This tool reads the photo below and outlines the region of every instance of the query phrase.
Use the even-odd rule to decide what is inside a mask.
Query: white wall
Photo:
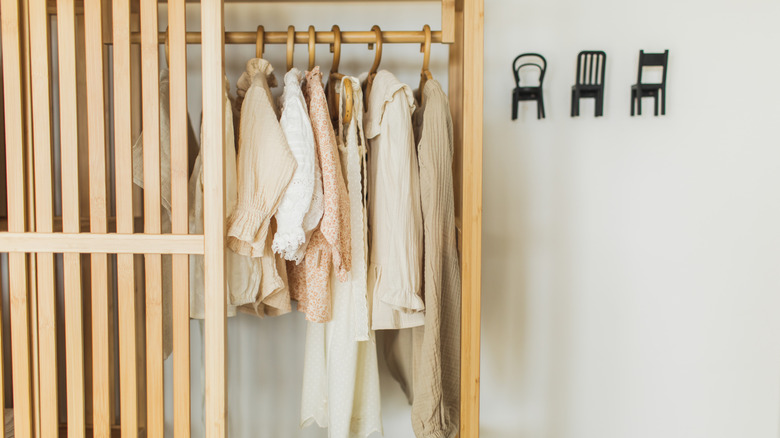
[[[551,0],[485,0],[485,138],[482,423],[483,437],[564,438],[775,438],[780,436],[780,170],[778,59],[780,3],[770,0],[721,1]],[[639,49],[670,52],[668,116],[629,117],[629,86],[635,79]],[[550,65],[545,87],[548,119],[537,122],[533,104],[524,104],[519,121],[510,121],[511,63],[516,54],[536,51],[545,55]],[[580,119],[569,118],[569,95],[579,50],[606,50],[608,59],[605,117],[594,120],[592,102],[583,105]]]

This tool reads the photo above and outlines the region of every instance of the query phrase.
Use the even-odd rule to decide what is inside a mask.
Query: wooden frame
[[[205,256],[206,310],[206,437],[223,438],[227,432],[225,259],[224,134],[224,48],[226,43],[255,43],[255,32],[224,32],[224,0],[201,0],[201,33],[187,32],[184,17],[185,0],[169,0],[168,37],[157,28],[157,0],[141,0],[139,8],[132,0],[2,0],[1,5],[8,214],[8,231],[0,233],[0,251],[9,253],[15,429],[17,437],[54,436],[58,433],[57,348],[66,348],[67,436],[111,436],[121,427],[122,436],[163,436],[162,364],[162,259],[171,256],[176,277],[173,283],[174,391],[174,433],[177,438],[190,437],[188,257],[192,254]],[[483,0],[442,0],[442,30],[432,33],[433,41],[450,44],[449,95],[455,130],[454,184],[463,287],[461,342],[461,437],[479,437],[480,307],[482,180]],[[202,43],[204,195],[204,235],[189,235],[187,213],[186,44]],[[161,229],[158,49],[166,40],[170,52],[171,176],[171,234]],[[142,104],[144,155],[143,231],[136,228],[131,149],[132,133],[140,118],[133,115]],[[60,130],[54,133],[50,121],[49,57],[28,54],[50,52],[48,14],[58,14]],[[57,346],[56,254],[63,254],[65,346]],[[116,254],[119,364],[113,365],[113,349],[111,254]],[[424,37],[421,31],[385,31],[384,43],[420,43]],[[59,134],[62,186],[54,187],[52,146]],[[342,32],[342,43],[366,43],[374,38],[373,32]],[[133,44],[141,44],[142,88],[131,67]],[[62,189],[62,219],[54,217],[53,192]],[[286,32],[265,32],[266,44],[286,42]],[[108,73],[104,43],[113,43],[113,75]],[[116,424],[113,390],[118,390],[122,424]],[[78,38],[77,14],[84,14],[86,38]],[[332,42],[333,32],[315,32],[316,43]],[[112,117],[106,117],[108,87],[113,84]],[[88,179],[78,171],[86,152],[89,158]],[[295,43],[308,43],[308,32],[297,32]],[[82,298],[90,297],[90,310],[82,314]],[[85,71],[72,61],[84,53]],[[140,34],[133,27],[133,17],[140,17]],[[115,200],[116,216],[110,217],[111,199]],[[89,210],[81,203],[88,189]],[[108,145],[113,144],[113,156],[107,155]],[[140,348],[144,328],[146,348]],[[139,263],[138,254],[144,257],[143,270]],[[84,253],[92,259],[85,267]],[[110,119],[114,131],[105,130]]]

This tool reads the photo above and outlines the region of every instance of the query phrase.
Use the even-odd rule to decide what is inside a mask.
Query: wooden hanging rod
[[[414,43],[421,44],[425,42],[425,32],[421,31],[382,31],[382,42],[390,44],[410,44]],[[342,44],[367,44],[376,42],[376,37],[374,31],[341,31],[341,40]],[[247,31],[249,32],[225,32],[225,44],[256,44],[257,32]],[[287,32],[271,32],[265,31],[264,37],[265,44],[287,44]],[[315,43],[329,44],[334,42],[334,32],[330,31],[315,32]],[[201,32],[187,32],[185,41],[189,44],[201,44]],[[306,44],[310,41],[308,32],[295,32],[295,44]],[[442,31],[431,31],[431,43],[442,43]],[[136,32],[131,34],[131,43],[140,43],[140,33]],[[165,43],[165,32],[160,32],[158,40],[161,45]]]

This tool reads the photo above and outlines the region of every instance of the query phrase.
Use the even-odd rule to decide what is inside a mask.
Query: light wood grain
[[[24,145],[25,163],[25,186],[23,194],[26,198],[26,212],[27,230],[32,231],[36,229],[36,218],[35,209],[36,201],[34,189],[35,185],[33,136],[32,90],[31,76],[29,0],[21,0],[20,4],[22,33],[21,38],[22,85],[24,102],[23,106],[25,127]],[[31,355],[32,390],[31,394],[32,412],[32,429],[34,436],[40,436],[41,432],[40,415],[40,393],[39,362],[38,311],[37,258],[36,254],[30,254],[27,259],[27,281],[29,306]]]
[[[60,109],[60,127],[62,199],[62,224],[64,232],[75,233],[80,231],[78,160],[79,156],[78,140],[76,60],[76,39],[74,2],[70,0],[58,0],[58,13],[57,17]],[[74,253],[63,254],[63,268],[65,319],[65,330],[68,436],[80,438],[85,437],[85,411],[83,343],[82,310],[81,255]]]
[[[187,94],[186,12],[184,0],[172,0],[168,3],[170,91],[171,163],[171,175],[172,233],[188,235],[188,139]],[[174,438],[189,438],[191,429],[190,396],[191,392],[190,383],[189,257],[185,255],[175,255],[172,260],[173,350]]]
[[[51,232],[53,225],[52,142],[50,111],[51,94],[49,76],[50,68],[49,55],[49,26],[45,0],[31,0],[29,4],[30,44],[31,53],[38,54],[31,57],[31,68],[34,164],[35,170],[35,219],[36,231]],[[38,320],[38,340],[40,396],[40,424],[42,436],[56,436],[58,429],[57,347],[57,323],[56,294],[54,272],[54,257],[52,253],[37,253]]]
[[[115,0],[113,6],[113,36],[115,43],[113,49],[114,97],[114,138],[116,201],[116,228],[118,234],[132,234],[134,230],[132,167],[132,110],[131,57],[129,40],[130,28],[130,0]],[[139,428],[138,413],[138,338],[136,325],[138,314],[136,303],[135,262],[133,254],[117,254],[118,308],[120,373],[120,407],[122,436],[137,436]]]
[[[425,42],[425,33],[421,31],[382,31],[382,44],[420,44]],[[342,31],[342,44],[368,44],[376,42],[376,33],[372,31]],[[237,31],[235,32],[225,32],[224,38],[225,44],[256,44],[257,31],[243,32]],[[264,40],[266,44],[287,44],[288,38],[288,31],[265,31]],[[336,38],[333,31],[316,31],[315,36],[315,44],[332,44]],[[189,44],[202,44],[202,32],[187,32],[185,41]],[[294,44],[309,44],[309,31],[294,32]],[[431,31],[432,43],[442,43],[442,31]],[[141,41],[141,34],[133,33],[130,40],[135,44]],[[165,32],[160,32],[157,37],[160,44],[165,44]]]
[[[442,43],[451,44],[455,42],[455,28],[456,24],[455,9],[455,0],[441,0],[441,11]]]
[[[140,8],[141,30],[143,129],[144,199],[144,232],[148,234],[157,234],[161,233],[160,140],[159,105],[158,22],[157,0],[141,0]],[[151,438],[163,438],[164,428],[164,410],[162,294],[162,260],[159,254],[145,255],[146,315],[147,428],[147,435]]]
[[[0,252],[24,252],[28,253],[43,252],[72,253],[127,254],[149,254],[152,250],[156,254],[204,254],[204,237],[200,235],[159,235],[137,234],[130,235],[124,234],[102,234],[28,233],[0,232]]]
[[[12,232],[25,232],[25,160],[24,156],[25,134],[24,109],[20,31],[20,13],[17,1],[0,1],[0,23],[3,63],[4,98],[6,163],[8,214],[8,227]],[[9,292],[11,331],[11,358],[13,381],[14,427],[16,437],[29,438],[33,436],[31,395],[32,379],[30,366],[29,311],[27,272],[27,255],[19,253],[9,255]]]
[[[483,23],[484,9],[483,0],[463,0],[463,96],[462,107],[463,117],[462,196],[463,252],[461,261],[463,284],[461,359],[461,416],[460,437],[479,437],[480,365],[481,260],[482,204],[482,182],[483,100]]]
[[[204,176],[205,296],[205,424],[206,438],[224,438],[226,433],[227,398],[226,377],[226,325],[225,242],[224,149],[224,21],[222,0],[204,0],[201,5],[201,24],[203,39],[202,53],[203,99],[203,136]]]
[[[97,234],[107,233],[107,210],[105,129],[102,12],[101,0],[85,0],[85,23],[87,98],[87,114],[89,161],[90,232]],[[113,400],[113,391],[111,377],[111,357],[113,350],[111,343],[111,332],[108,272],[108,255],[103,253],[92,253],[91,258],[91,276],[92,348],[93,430],[96,437],[110,437]]]

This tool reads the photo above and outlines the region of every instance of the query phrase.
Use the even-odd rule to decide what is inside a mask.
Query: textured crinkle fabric
[[[261,258],[264,254],[271,217],[275,214],[284,193],[296,170],[297,164],[278,121],[270,90],[273,74],[272,66],[264,59],[256,58],[248,61],[246,69],[238,81],[238,93],[242,101],[239,128],[239,145],[237,174],[238,186],[238,202],[227,221],[227,246],[238,254]]]
[[[374,432],[383,433],[380,406],[380,394],[376,345],[368,326],[365,294],[367,290],[365,270],[365,210],[361,205],[361,166],[358,156],[365,143],[358,143],[358,133],[362,128],[362,96],[359,84],[354,78],[345,78],[343,83],[345,90],[340,93],[351,92],[354,97],[354,116],[347,130],[345,146],[343,131],[339,136],[339,151],[347,157],[342,162],[342,172],[347,174],[351,207],[350,211],[352,268],[347,282],[340,282],[332,271],[329,278],[333,299],[333,319],[325,324],[308,322],[304,361],[303,389],[301,411],[301,425],[306,426],[316,422],[321,427],[328,427],[328,436],[332,438],[366,438]],[[365,328],[365,340],[360,341],[354,336],[357,327]],[[355,299],[355,291],[361,291],[364,295],[362,303]]]
[[[282,99],[280,124],[297,163],[297,167],[290,183],[282,198],[275,216],[277,228],[273,238],[273,251],[286,259],[299,263],[306,252],[299,250],[311,236],[322,215],[322,184],[316,184],[318,172],[318,160],[314,136],[301,86],[304,75],[300,70],[294,68],[285,74]],[[319,202],[312,203],[317,189],[319,190],[317,198]]]
[[[423,230],[419,181],[419,171],[411,121],[411,114],[415,107],[414,97],[409,87],[401,82],[390,72],[383,70],[376,74],[368,100],[365,128],[369,144],[369,218],[371,230],[369,276],[368,283],[373,292],[372,326],[373,330],[409,328],[424,325],[424,304],[421,293],[422,273]]]
[[[260,290],[263,273],[260,259],[238,254],[226,247],[226,277],[228,288],[228,301],[227,312],[228,316],[235,316],[237,306],[254,303]],[[237,180],[236,175],[237,159],[235,149],[235,142],[233,118],[229,93],[229,84],[226,84],[224,102],[225,132],[225,174],[226,216],[230,215],[237,203]],[[198,154],[188,186],[189,212],[189,230],[191,234],[204,234],[204,180],[202,156]],[[205,296],[204,257],[200,255],[190,255],[190,318],[201,319],[205,317]]]
[[[288,270],[291,294],[292,298],[298,301],[298,310],[305,313],[307,320],[314,322],[328,322],[331,318],[330,270],[333,268],[338,279],[343,282],[348,280],[348,273],[351,268],[349,202],[340,163],[335,136],[331,123],[319,68],[315,67],[313,71],[307,72],[304,93],[317,146],[322,175],[323,193],[323,215],[319,227],[315,231],[306,249],[305,256],[301,264],[288,263]]]

